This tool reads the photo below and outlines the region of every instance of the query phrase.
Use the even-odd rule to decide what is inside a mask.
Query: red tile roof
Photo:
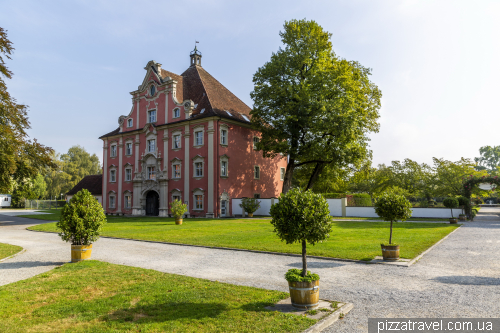
[[[70,191],[65,194],[69,195],[73,195],[75,194],[82,189],[86,189],[93,195],[102,195],[102,174],[98,175],[90,175],[86,176],[76,185]]]

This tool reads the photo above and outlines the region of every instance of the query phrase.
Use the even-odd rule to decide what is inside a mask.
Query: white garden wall
[[[347,217],[378,217],[374,207],[346,207],[346,200],[345,199],[326,199],[329,205],[330,211],[330,215],[336,217],[346,216]],[[451,211],[447,208],[412,208],[412,217],[433,218],[451,218]],[[260,202],[260,208],[253,215],[270,216],[270,208],[272,204],[276,203],[280,200],[276,198],[272,199],[258,199]],[[239,206],[241,203],[241,199],[232,199],[232,216],[242,216],[243,209]],[[458,215],[462,213],[462,209],[453,209],[453,213],[454,217],[458,217]]]

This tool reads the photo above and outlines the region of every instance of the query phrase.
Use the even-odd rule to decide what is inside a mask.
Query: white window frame
[[[128,156],[132,156],[133,152],[133,143],[131,142],[126,142],[125,145],[125,155]],[[129,149],[130,147],[130,151]]]
[[[258,165],[254,165],[254,179],[260,179],[260,166]]]
[[[198,155],[197,156],[193,158],[193,178],[200,179],[204,177],[204,159],[202,156]],[[200,162],[201,164],[201,175],[198,175],[197,172],[199,170],[197,167],[197,166]]]
[[[257,150],[257,148],[256,143],[260,142],[260,138],[258,136],[254,136],[252,141],[253,149],[253,150]]]
[[[176,107],[178,108],[174,108],[172,114],[172,118],[180,118],[180,108]],[[177,116],[176,114],[177,112]]]
[[[132,181],[132,168],[128,167],[126,167],[125,170],[125,181],[128,182]],[[129,175],[130,177],[128,178],[127,176]]]
[[[128,118],[127,121],[127,128],[129,128],[133,127],[133,120],[132,118]]]
[[[156,109],[152,109],[154,110],[148,110],[147,115],[147,123],[156,123],[157,119],[157,114]],[[152,116],[152,115],[154,115],[154,120]]]
[[[147,175],[146,175],[148,180],[156,180],[156,166],[147,166],[146,171],[147,169]]]
[[[202,130],[196,130],[194,133],[194,139],[193,146],[195,147],[199,147],[203,146],[203,141],[204,131]]]
[[[182,161],[178,159],[175,159],[171,161],[172,169],[172,179],[181,179],[182,177]],[[178,167],[178,173],[176,173],[176,167]]]
[[[228,139],[229,133],[229,128],[227,125],[223,124],[221,125],[220,126],[220,145],[223,146],[228,146],[229,138]],[[222,134],[225,132],[225,135]],[[223,140],[224,139],[226,140]]]
[[[127,210],[132,208],[132,196],[131,192],[127,191],[126,191],[124,195],[124,208],[127,209]],[[129,202],[127,198],[130,198],[130,202]],[[130,205],[127,204],[130,203]]]
[[[183,148],[182,147],[182,137],[181,132],[177,131],[172,133],[172,149],[174,150]],[[178,143],[178,147],[176,147],[176,137],[178,137],[179,138]]]
[[[113,192],[109,194],[109,199],[108,208],[113,209],[117,208],[116,207],[116,196],[114,192]]]
[[[204,194],[204,190],[200,188],[196,188],[198,189],[193,190],[193,208],[192,210],[196,211],[200,211],[204,210],[204,202],[205,198]],[[198,203],[196,199],[197,196],[201,196],[201,206],[197,206]]]
[[[226,155],[222,155],[220,158],[220,177],[223,178],[227,178],[229,173],[229,162],[228,164],[229,157]],[[225,163],[225,168],[223,168],[223,167]]]
[[[110,147],[110,157],[116,157],[117,155],[117,144],[112,144]]]
[[[284,177],[286,172],[286,168],[282,167],[280,167],[280,181],[284,181]]]
[[[155,152],[156,150],[156,139],[148,139],[147,142],[147,150],[148,154],[150,152]]]
[[[110,182],[115,183],[116,181],[116,169],[112,168],[114,169],[111,169],[109,170],[110,174]]]

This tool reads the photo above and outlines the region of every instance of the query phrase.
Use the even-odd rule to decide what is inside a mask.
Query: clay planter
[[[71,245],[71,261],[72,263],[81,261],[88,260],[91,258],[92,246],[92,244],[88,245]]]
[[[466,221],[466,215],[464,214],[460,214],[459,216],[459,220],[462,221]]]
[[[400,246],[398,245],[387,245],[381,244],[382,253],[383,259],[384,260],[394,261],[399,260]]]
[[[297,308],[304,309],[313,309],[317,307],[319,303],[319,280],[315,281],[309,282],[288,282],[291,301],[292,306]]]
[[[451,224],[457,224],[458,220],[457,218],[451,218],[449,219],[450,223]]]
[[[253,217],[253,213],[248,213],[248,217]]]
[[[183,221],[183,219],[181,218],[177,218],[176,216],[175,220],[175,224],[177,225],[181,225]]]

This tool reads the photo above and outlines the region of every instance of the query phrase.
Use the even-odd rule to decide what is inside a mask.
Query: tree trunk
[[[307,274],[307,265],[306,248],[306,241],[304,240],[302,240],[302,260],[303,266],[302,275],[304,278]]]
[[[393,244],[392,243],[392,236],[393,226],[393,222],[391,219],[390,226],[390,234],[389,245]]]
[[[286,194],[291,188],[292,184],[293,174],[295,166],[295,160],[292,158],[290,158],[289,162],[288,162],[284,178],[282,190],[282,193]]]
[[[453,208],[450,208],[451,212],[451,217],[454,218],[453,215]]]
[[[306,188],[305,189],[306,191],[312,188],[314,184],[317,180],[319,176],[325,167],[327,165],[324,163],[316,163],[316,164],[313,171],[311,175],[308,183]]]

